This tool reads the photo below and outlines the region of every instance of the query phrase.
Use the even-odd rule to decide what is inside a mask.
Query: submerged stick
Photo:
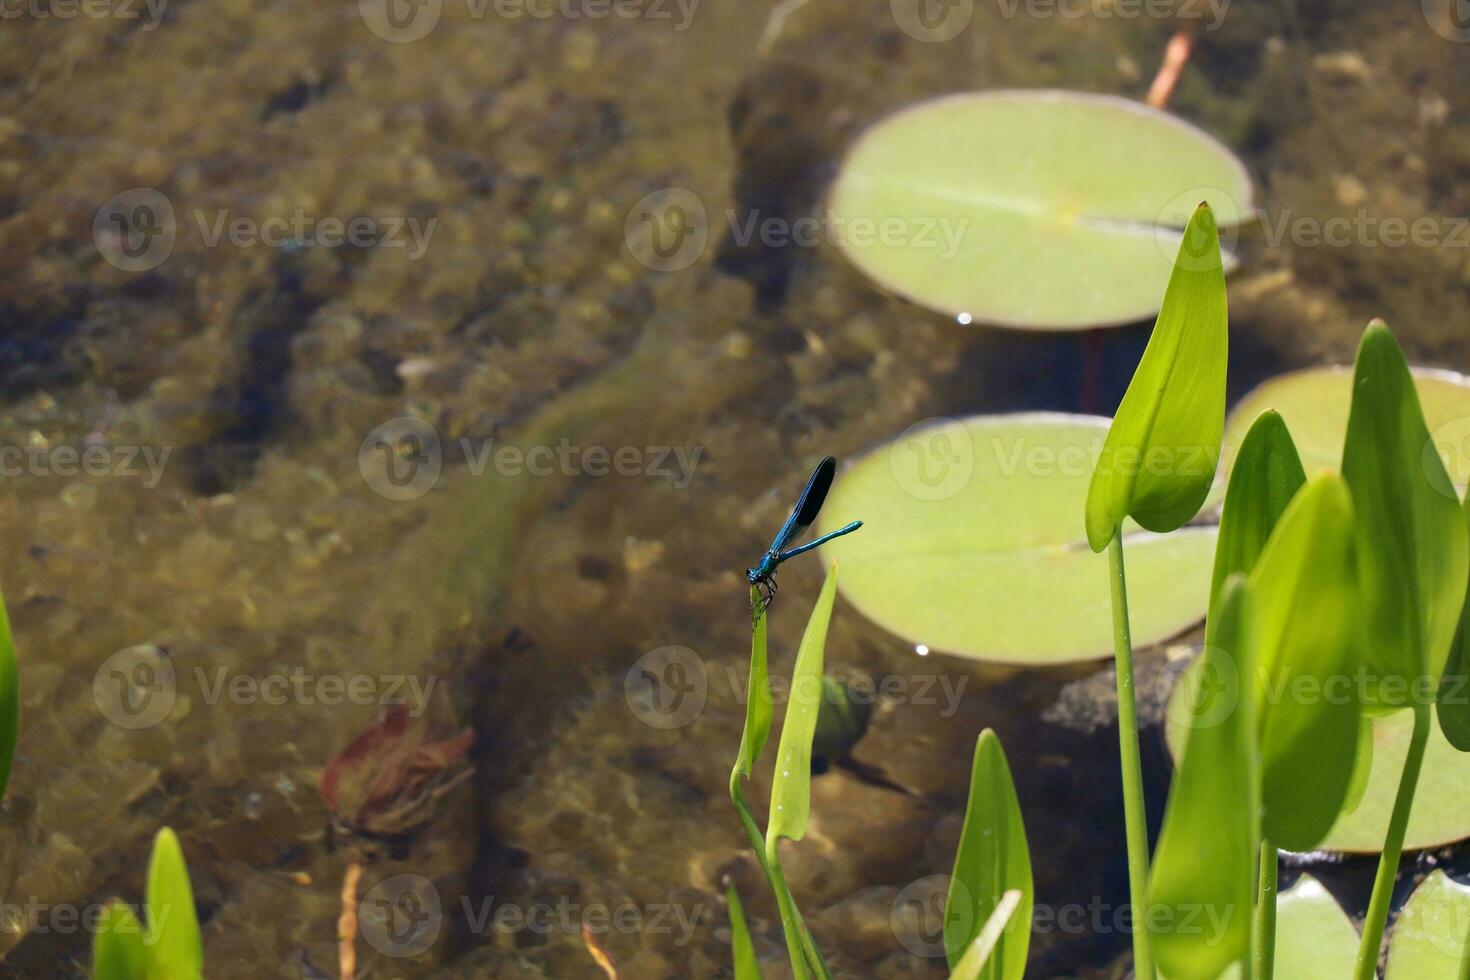
[[[355,980],[356,970],[355,938],[358,929],[357,910],[357,893],[363,869],[361,862],[353,861],[349,865],[345,874],[340,895],[340,911],[337,931],[340,980]]]
[[[1190,58],[1194,41],[1192,36],[1187,30],[1181,30],[1173,36],[1166,47],[1164,59],[1146,97],[1146,104],[1153,108],[1164,109],[1167,105],[1179,80],[1183,70]]]

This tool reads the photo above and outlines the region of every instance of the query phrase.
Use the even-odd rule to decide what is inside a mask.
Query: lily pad
[[[1460,980],[1462,963],[1470,930],[1470,887],[1447,877],[1442,871],[1435,870],[1420,884],[1403,908],[1393,928],[1387,963],[1386,980]]]
[[[1340,466],[1351,401],[1353,370],[1352,366],[1334,366],[1290,372],[1266,381],[1239,402],[1227,418],[1224,450],[1228,465],[1254,420],[1263,410],[1274,409],[1284,417],[1308,475],[1320,469],[1338,470]],[[1445,370],[1413,367],[1412,373],[1433,445],[1437,449],[1453,481],[1462,489],[1470,482],[1470,377]]]
[[[1382,850],[1412,730],[1412,712],[1404,710],[1371,718],[1373,736],[1371,765],[1362,796],[1355,809],[1340,815],[1318,847],[1323,850],[1359,854],[1375,854]],[[1431,727],[1424,764],[1405,836],[1406,850],[1422,850],[1442,846],[1470,837],[1470,812],[1463,803],[1464,786],[1470,783],[1470,754],[1460,753],[1448,743],[1437,724]],[[1176,683],[1166,711],[1166,737],[1172,757],[1177,761],[1186,732],[1174,720],[1188,718],[1186,690],[1198,661]]]
[[[860,611],[885,629],[918,645],[979,660],[1027,665],[1049,665],[1098,659],[1112,654],[1108,558],[1092,553],[1086,542],[1083,513],[1094,464],[1110,425],[1104,418],[1046,412],[953,419],[910,430],[896,441],[865,456],[838,477],[818,520],[823,533],[852,518],[864,521],[863,531],[823,547],[842,563],[841,591]],[[1132,637],[1139,647],[1164,641],[1192,627],[1204,617],[1217,529],[1207,526],[1158,535],[1125,524]]]
[[[1331,894],[1311,875],[1303,875],[1294,886],[1278,896],[1274,976],[1288,980],[1307,980],[1311,978],[1340,978],[1353,976],[1359,938],[1357,931]]]
[[[1222,230],[1253,218],[1253,188],[1243,164],[1213,137],[1174,116],[1125,99],[1086,93],[1030,90],[960,94],[923,102],[882,120],[865,133],[845,159],[829,197],[829,215],[836,238],[852,262],[881,285],[919,304],[975,322],[1038,330],[1063,330],[1127,324],[1148,318],[1158,311],[1185,226],[1197,204],[1208,201]]]
[[[1412,711],[1404,710],[1373,718],[1373,756],[1366,789],[1357,809],[1340,816],[1322,846],[1326,849],[1363,854],[1377,853],[1382,848],[1412,730]],[[1470,780],[1470,756],[1451,747],[1437,724],[1431,726],[1425,759],[1406,833],[1405,848],[1419,850],[1437,847],[1470,837],[1470,812],[1464,807],[1463,790]]]

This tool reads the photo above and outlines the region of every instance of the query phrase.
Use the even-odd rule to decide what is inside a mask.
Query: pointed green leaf
[[[982,980],[984,969],[990,961],[1024,897],[1021,891],[1014,889],[1006,892],[974,940],[965,951],[951,973],[949,980]]]
[[[1361,711],[1353,684],[1361,644],[1353,503],[1346,484],[1338,475],[1322,474],[1307,483],[1287,508],[1256,565],[1250,581],[1259,633],[1253,687],[1262,764],[1263,833],[1285,850],[1307,850],[1317,845],[1330,829],[1352,788]]]
[[[773,703],[768,674],[766,610],[760,602],[758,592],[752,587],[751,592],[752,609],[756,610],[752,631],[752,648],[748,680],[745,722],[735,772],[748,779],[767,741],[772,721]]]
[[[198,980],[202,975],[203,953],[195,906],[185,860],[177,837],[172,829],[165,827],[156,835],[150,863],[147,886],[148,931],[145,941],[150,949],[153,967],[149,980]]]
[[[1148,925],[1159,970],[1171,980],[1214,980],[1232,964],[1244,962],[1251,950],[1251,912],[1255,887],[1253,865],[1259,833],[1251,800],[1257,798],[1252,710],[1248,700],[1225,708],[1209,697],[1195,699],[1178,720],[1189,726],[1180,764],[1174,776],[1150,877]],[[1218,680],[1250,677],[1254,642],[1250,594],[1243,575],[1235,574],[1225,581],[1218,596],[1212,642],[1204,650],[1201,676]]]
[[[1315,878],[1304,874],[1292,888],[1278,896],[1277,934],[1274,976],[1283,980],[1308,980],[1314,978],[1347,978],[1352,976],[1359,939],[1356,929],[1336,901]]]
[[[1271,410],[1258,416],[1243,441],[1230,477],[1220,522],[1220,530],[1216,548],[1211,596],[1217,596],[1226,579],[1234,573],[1250,574],[1282,514],[1307,479],[1290,433],[1280,415]]]
[[[977,976],[986,980],[1020,980],[1024,972],[1030,940],[1034,889],[1026,834],[1008,763],[998,737],[988,728],[979,737],[973,759],[968,804],[950,884],[945,913],[944,938],[947,959],[952,967],[958,963],[1009,891],[1020,891],[1021,897],[1007,927]]]
[[[1224,423],[1227,334],[1226,294],[1217,227],[1209,207],[1201,204],[1189,222],[1152,336],[1121,404],[1093,474],[1086,507],[1086,534],[1095,553],[1104,550],[1129,516],[1150,531],[1169,532],[1193,519],[1209,493],[1220,451]]]
[[[17,661],[8,616],[3,597],[0,595],[0,797],[7,785],[18,736],[19,706]]]
[[[149,980],[149,950],[145,947],[143,928],[130,908],[121,902],[112,902],[105,909],[93,939],[92,980]]]
[[[1460,980],[1465,962],[1470,953],[1466,938],[1470,936],[1470,887],[1447,877],[1442,870],[1434,870],[1417,888],[1402,909],[1392,930],[1387,961],[1386,980]]]
[[[1463,605],[1461,618],[1437,695],[1439,723],[1445,738],[1460,751],[1470,752],[1470,600]],[[1463,510],[1467,521],[1467,531],[1470,531],[1470,493],[1466,494]]]
[[[738,894],[732,884],[727,889],[728,914],[731,926],[733,964],[735,980],[762,980],[757,956]]]
[[[1410,371],[1394,338],[1385,325],[1375,321],[1365,332],[1358,353],[1342,471],[1352,490],[1360,538],[1360,567],[1366,624],[1365,654],[1370,680],[1380,686],[1368,693],[1386,705],[1406,705],[1415,687],[1426,678],[1437,681],[1442,674],[1464,600],[1470,568],[1470,543],[1458,496],[1431,439]]]
[[[824,647],[836,593],[837,567],[833,562],[802,638],[792,676],[788,703],[779,743],[768,819],[767,838],[768,851],[779,838],[799,840],[805,835],[809,815],[812,743],[824,693],[823,672]]]

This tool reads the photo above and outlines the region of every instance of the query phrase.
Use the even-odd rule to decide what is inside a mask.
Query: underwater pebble
[[[1441,95],[1433,94],[1422,98],[1419,105],[1419,122],[1428,125],[1441,125],[1449,119],[1450,108],[1448,103]]]
[[[641,572],[655,565],[662,559],[665,549],[663,541],[645,541],[630,536],[625,539],[623,554],[624,568],[631,573]]]
[[[1352,174],[1338,175],[1333,181],[1334,195],[1338,203],[1350,207],[1354,207],[1363,203],[1368,198],[1368,192],[1362,181]]]
[[[1359,53],[1351,51],[1317,55],[1313,59],[1313,67],[1321,74],[1330,79],[1341,81],[1368,82],[1372,80],[1372,70]]]

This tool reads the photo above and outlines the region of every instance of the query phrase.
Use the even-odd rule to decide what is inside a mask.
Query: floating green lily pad
[[[1359,804],[1350,812],[1341,814],[1319,846],[1322,850],[1373,855],[1382,850],[1412,731],[1413,718],[1411,711],[1404,710],[1371,718],[1373,737],[1371,766]],[[1437,724],[1432,724],[1421,776],[1405,837],[1405,850],[1421,850],[1441,846],[1470,837],[1470,812],[1463,804],[1464,787],[1470,784],[1470,754],[1457,752],[1446,740]],[[1166,711],[1165,732],[1171,755],[1177,761],[1186,732],[1175,721],[1187,717],[1186,684],[1191,683],[1197,660],[1175,685]]]
[[[1289,980],[1309,980],[1313,978],[1345,978],[1353,975],[1359,939],[1358,932],[1331,894],[1312,876],[1304,874],[1293,887],[1278,895],[1274,976]]]
[[[1186,222],[1201,200],[1209,203],[1222,230],[1253,218],[1253,189],[1244,165],[1213,137],[1174,116],[1125,99],[1086,93],[1030,90],[961,94],[924,102],[883,119],[864,134],[845,159],[830,195],[828,218],[846,255],[877,283],[919,304],[975,322],[1029,329],[1075,329],[1126,324],[1151,317],[1159,308]]]
[[[1266,409],[1275,409],[1284,417],[1308,475],[1319,469],[1339,469],[1351,400],[1353,368],[1347,365],[1292,371],[1263,383],[1241,400],[1227,417],[1224,454],[1228,464],[1256,417]],[[1412,370],[1431,438],[1454,482],[1462,488],[1470,482],[1470,377],[1443,370],[1416,368]]]
[[[1448,878],[1442,871],[1435,870],[1423,881],[1405,905],[1393,927],[1387,962],[1386,980],[1459,980],[1467,939],[1470,934],[1470,887]]]
[[[841,563],[840,590],[858,609],[885,629],[918,645],[979,660],[1030,665],[1060,664],[1107,657],[1113,648],[1107,555],[1093,555],[1085,539],[1084,506],[1095,460],[1102,449],[1109,421],[1091,416],[1035,413],[951,420],[907,432],[896,441],[865,456],[839,476],[819,517],[822,533],[855,518],[864,521],[863,530],[824,547]],[[1216,528],[1189,528],[1164,536],[1130,528],[1125,534],[1133,640],[1140,648],[1175,636],[1203,619],[1209,589]]]
[[[1373,718],[1373,756],[1366,791],[1356,810],[1340,816],[1322,846],[1326,849],[1365,854],[1377,853],[1382,848],[1412,731],[1412,712],[1405,710]],[[1460,753],[1446,741],[1437,722],[1431,728],[1422,771],[1405,838],[1405,849],[1429,849],[1470,837],[1470,812],[1464,805],[1464,787],[1470,784],[1470,754]]]

